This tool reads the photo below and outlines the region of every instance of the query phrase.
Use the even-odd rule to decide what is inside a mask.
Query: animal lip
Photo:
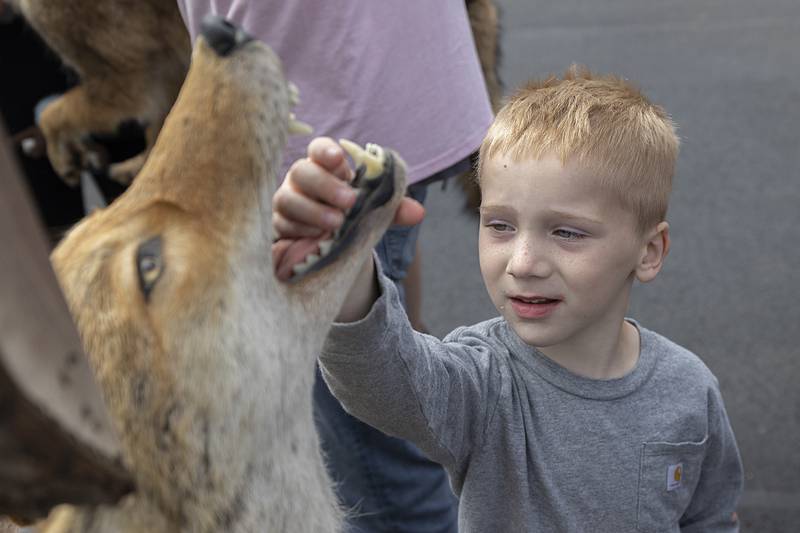
[[[311,273],[321,269],[333,262],[346,248],[354,238],[361,223],[368,213],[390,201],[395,191],[394,177],[395,163],[391,152],[375,144],[367,144],[364,149],[354,143],[342,139],[339,143],[350,155],[357,166],[355,176],[350,185],[358,191],[356,201],[346,214],[343,224],[334,234],[332,239],[324,240],[319,243],[319,252],[309,254],[303,263],[293,266],[293,274],[288,281],[295,282]]]

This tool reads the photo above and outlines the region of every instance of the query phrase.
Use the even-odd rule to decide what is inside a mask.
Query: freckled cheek
[[[479,241],[479,265],[484,278],[491,277],[495,278],[505,272],[508,259],[508,254],[504,247],[495,245],[485,245],[483,241]]]

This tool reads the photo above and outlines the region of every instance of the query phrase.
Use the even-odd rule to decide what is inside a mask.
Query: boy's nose
[[[533,277],[548,277],[552,271],[550,263],[541,247],[534,246],[531,242],[524,241],[519,243],[514,249],[506,267],[506,273],[516,278]]]

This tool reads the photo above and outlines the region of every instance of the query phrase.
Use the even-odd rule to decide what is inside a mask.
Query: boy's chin
[[[528,321],[522,321],[518,318],[505,316],[511,327],[518,337],[526,344],[535,348],[545,348],[558,343],[561,339],[557,332],[553,331],[553,326],[542,322],[533,323]]]

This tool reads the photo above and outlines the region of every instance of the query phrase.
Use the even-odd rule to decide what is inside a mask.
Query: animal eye
[[[156,236],[146,241],[138,247],[136,256],[137,270],[140,288],[144,296],[146,301],[149,301],[149,296],[155,284],[160,277],[163,270],[162,241],[160,236]]]
[[[587,234],[585,234],[572,230],[560,228],[554,231],[553,234],[558,237],[564,240],[571,241],[576,241],[585,238]]]

